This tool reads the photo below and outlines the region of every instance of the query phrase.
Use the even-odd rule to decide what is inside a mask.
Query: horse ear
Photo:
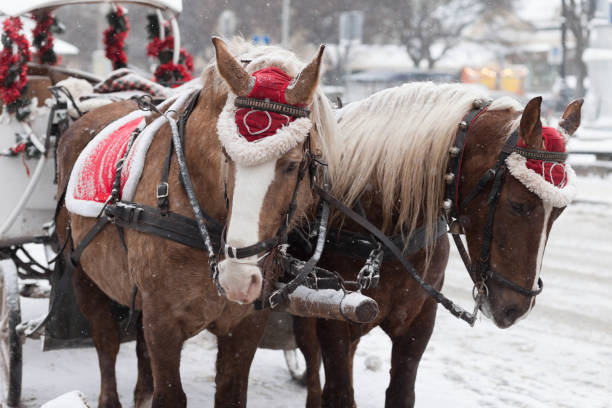
[[[581,121],[581,108],[584,102],[584,99],[580,99],[572,102],[567,106],[562,116],[562,120],[560,121],[558,126],[560,132],[564,137],[566,144],[569,140],[569,139],[575,132],[579,126]]]
[[[216,60],[217,68],[221,76],[227,83],[233,93],[239,96],[247,96],[252,90],[251,77],[245,69],[241,65],[231,54],[228,50],[225,42],[220,37],[212,37],[212,41],[214,45],[216,53]]]
[[[521,119],[519,129],[520,129],[519,136],[525,143],[528,149],[543,150],[544,144],[542,133],[542,126],[540,118],[542,97],[537,97],[530,100],[524,110]]]
[[[301,104],[309,104],[312,100],[319,78],[320,68],[323,52],[325,48],[325,45],[321,45],[316,56],[314,58],[298,75],[290,86],[286,88],[285,97],[287,103],[292,105]]]

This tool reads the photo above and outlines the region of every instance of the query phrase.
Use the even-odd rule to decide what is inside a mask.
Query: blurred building
[[[590,46],[585,52],[584,59],[588,67],[590,84],[586,98],[584,117],[586,127],[612,130],[612,86],[610,86],[610,76],[612,72],[612,5],[609,0],[598,0],[595,17],[591,22],[592,29],[591,33]]]

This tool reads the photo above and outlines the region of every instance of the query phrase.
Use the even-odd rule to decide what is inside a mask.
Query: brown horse
[[[171,407],[186,406],[186,401],[179,375],[180,351],[185,340],[206,328],[218,336],[217,388],[215,406],[245,407],[249,368],[267,318],[267,312],[253,313],[253,306],[229,301],[220,294],[207,269],[208,254],[158,237],[126,229],[124,235],[127,252],[114,226],[106,226],[83,252],[80,265],[74,272],[74,286],[81,309],[90,322],[101,369],[100,407],[120,407],[116,389],[115,362],[119,346],[119,329],[110,312],[110,299],[129,306],[133,286],[137,285],[136,308],[143,311],[138,337],[139,376],[135,392],[136,406]],[[204,71],[200,96],[185,128],[185,155],[197,198],[210,216],[224,223],[227,211],[224,193],[227,189],[231,211],[236,215],[244,205],[239,201],[251,199],[248,195],[238,197],[233,193],[237,184],[229,174],[236,170],[222,151],[215,126],[229,96],[246,96],[255,80],[250,74],[267,67],[277,67],[292,78],[284,93],[287,104],[310,107],[313,126],[310,139],[314,146],[325,146],[323,141],[335,124],[330,107],[317,86],[321,53],[301,71],[303,64],[291,53],[276,47],[254,47],[244,42],[236,42],[229,51],[223,41],[214,39],[218,60]],[[58,148],[60,194],[67,184],[73,166],[80,152],[91,138],[111,122],[137,108],[133,102],[122,102],[95,110],[77,121],[62,138]],[[264,278],[259,266],[248,265],[246,273],[221,263],[219,280],[229,297],[249,304],[263,293],[274,277],[271,273]],[[164,125],[151,144],[133,202],[156,206],[156,189],[171,135],[169,127]],[[169,210],[193,218],[193,211],[180,181],[178,164],[173,159],[169,176]],[[63,209],[57,221],[60,236],[70,218],[73,243],[79,243],[95,223],[95,219],[69,213]],[[293,183],[298,179],[289,162],[296,154],[293,148],[273,168],[281,166],[287,171],[279,183]],[[308,208],[311,200],[302,185],[296,203],[299,215]],[[248,230],[243,241],[230,223],[227,242],[243,245],[249,244]],[[240,168],[241,175],[258,172],[258,168]],[[250,62],[243,68],[233,55]]]
[[[427,225],[427,247],[408,257],[423,279],[438,290],[442,287],[449,251],[447,236],[436,237],[434,227],[441,214],[447,182],[454,178],[446,175],[451,149],[458,131],[457,126],[469,112],[487,103],[487,96],[465,86],[415,83],[380,92],[365,100],[349,105],[338,114],[343,146],[342,154],[328,157],[331,182],[334,193],[350,206],[359,198],[370,221],[389,234],[403,234],[406,239],[421,225]],[[328,320],[298,319],[295,326],[298,343],[307,360],[308,407],[353,407],[352,361],[360,337],[376,326],[380,326],[392,340],[390,383],[386,393],[386,407],[412,407],[415,401],[414,386],[418,365],[434,327],[437,303],[422,290],[396,260],[383,262],[379,287],[363,291],[378,302],[381,314],[370,324],[358,325]],[[480,309],[500,327],[509,327],[531,310],[535,302],[544,247],[552,225],[569,201],[574,187],[556,188],[535,172],[527,173],[523,158],[512,154],[495,208],[488,261],[496,276],[510,284],[491,278],[481,288],[483,299]],[[545,150],[540,115],[541,98],[532,99],[524,109],[511,98],[500,98],[481,110],[476,118],[461,126],[468,132],[462,155],[456,203],[468,203],[458,214],[458,221],[464,230],[470,257],[479,260],[487,228],[492,186],[488,183],[474,190],[483,174],[497,163],[502,147],[514,132],[529,150]],[[318,265],[340,272],[345,279],[353,281],[364,261],[351,255],[327,250]],[[581,103],[575,101],[566,108],[562,129],[568,138],[579,125]],[[259,228],[274,231],[280,220],[269,215],[280,214],[281,206],[265,206],[259,218]],[[271,199],[290,195],[290,187],[271,184],[264,199]],[[319,381],[319,339],[327,379],[322,394]],[[334,227],[363,232],[355,223],[339,216]],[[475,283],[484,284],[473,268],[470,272]],[[512,283],[521,288],[526,294],[511,288]],[[567,165],[567,177],[573,178],[571,169]],[[472,190],[477,192],[471,199],[465,200]]]

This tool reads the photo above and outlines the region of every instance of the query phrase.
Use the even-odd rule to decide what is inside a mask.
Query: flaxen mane
[[[433,226],[440,212],[444,191],[444,176],[447,166],[448,152],[454,140],[458,125],[476,100],[487,101],[489,97],[480,90],[470,86],[455,84],[412,83],[381,91],[364,100],[350,104],[339,113],[339,124],[342,140],[343,150],[339,160],[331,164],[333,192],[347,203],[352,203],[369,187],[382,194],[384,225],[385,231],[408,233],[418,227],[417,223],[424,219],[428,226]],[[490,104],[489,110],[512,109],[519,112],[523,108],[514,99],[503,97]],[[504,134],[517,124],[511,123],[508,129],[500,129]],[[432,237],[433,231],[428,229],[428,238]],[[394,213],[398,220],[391,220]]]

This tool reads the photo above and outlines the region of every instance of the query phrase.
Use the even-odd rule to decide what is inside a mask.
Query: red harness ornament
[[[240,134],[249,142],[253,142],[275,134],[281,127],[286,126],[297,118],[286,115],[267,111],[248,108],[237,109],[235,116],[235,120]],[[255,83],[248,97],[280,103],[287,104],[285,97],[285,91],[293,79],[279,68],[273,67],[269,67],[264,69],[257,71],[252,74],[255,78]]]
[[[540,160],[528,159],[526,162],[526,166],[546,179],[546,181],[557,187],[562,188],[567,184],[567,177],[564,163],[548,162]],[[542,132],[545,144],[545,150],[549,152],[565,152],[565,145],[563,136],[554,128],[550,127],[543,127]],[[516,146],[524,148],[527,147],[521,138]]]

